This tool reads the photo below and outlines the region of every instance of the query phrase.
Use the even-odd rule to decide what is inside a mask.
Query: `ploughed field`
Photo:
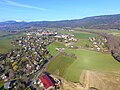
[[[85,71],[89,70],[89,71],[106,72],[116,72],[120,70],[120,63],[118,62],[109,54],[104,53],[100,52],[92,51],[88,49],[84,48],[72,49],[66,48],[65,51],[68,55],[67,55],[61,54],[61,53],[48,63],[47,67],[46,68],[47,71],[53,74],[59,75],[60,76],[66,79],[67,80],[75,82],[80,82],[80,75]],[[87,39],[85,38],[90,37],[92,37],[96,35],[81,32],[79,33],[74,32],[72,33],[76,33],[75,34],[78,39],[82,39],[82,42],[85,43]],[[58,47],[61,46],[65,46],[63,45],[65,44],[61,45],[61,43],[52,43],[49,47],[48,45],[50,52],[54,53],[53,52],[54,48],[56,48],[58,44]],[[72,54],[73,54],[77,57],[75,58],[74,58],[70,56],[68,56]],[[76,44],[77,46],[81,45],[85,45],[84,44],[80,44],[80,42]],[[86,43],[91,45],[92,44],[87,41],[88,42]],[[55,51],[56,54],[60,52]],[[89,35],[90,36],[85,36],[85,35]],[[66,32],[61,32],[64,33]],[[80,35],[82,36],[79,36]]]

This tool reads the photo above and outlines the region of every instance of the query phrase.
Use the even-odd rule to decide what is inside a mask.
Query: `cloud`
[[[0,2],[2,4],[4,4],[14,6],[20,7],[24,8],[33,9],[44,11],[47,11],[49,9],[37,7],[29,5],[19,3],[14,1],[8,0],[3,0],[1,1]]]

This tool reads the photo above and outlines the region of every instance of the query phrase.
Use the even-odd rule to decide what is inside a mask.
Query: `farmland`
[[[105,71],[110,71],[119,70],[120,66],[118,62],[115,60],[114,59],[110,54],[106,54],[92,51],[80,49],[80,50],[67,49],[66,52],[69,53],[74,53],[77,57],[77,59],[75,60],[71,58],[66,57],[60,54],[60,55],[56,57],[53,61],[50,62],[47,68],[47,70],[51,73],[56,73],[54,74],[58,73],[57,74],[59,73],[60,76],[62,76],[68,80],[75,82],[79,82],[80,75],[82,72],[82,71],[86,70],[90,70]],[[63,68],[65,69],[62,69]]]
[[[75,38],[82,39],[86,39],[90,37],[95,37],[96,35],[95,34],[91,34],[86,32],[73,32],[72,34],[76,35],[75,36]]]
[[[0,53],[8,53],[6,52],[11,51],[9,50],[13,48],[13,46],[11,43],[11,40],[4,38],[0,38]]]
[[[56,49],[58,47],[64,48],[65,47],[64,44],[63,44],[59,42],[55,42],[51,44],[47,47],[47,48],[53,56],[56,55],[57,52]]]
[[[98,89],[99,87],[99,82],[104,81],[105,78],[106,80],[109,78],[106,76],[110,75],[110,77],[114,77],[116,80],[117,83],[118,77],[115,77],[119,75],[119,72],[118,74],[120,67],[119,62],[116,61],[111,55],[109,51],[109,50],[105,52],[106,51],[102,50],[98,51],[95,46],[96,45],[102,49],[108,49],[105,44],[104,39],[102,36],[98,36],[98,35],[86,32],[80,31],[76,30],[78,31],[59,31],[57,35],[61,37],[56,37],[52,36],[52,41],[48,44],[47,45],[49,46],[46,46],[47,49],[50,54],[48,56],[52,57],[52,59],[48,58],[51,60],[47,63],[47,65],[45,69],[48,73],[62,77],[64,79],[73,83],[82,83],[86,82],[91,84],[92,85],[91,83],[95,82],[96,79],[98,79]],[[10,36],[8,32],[2,32],[0,35],[0,36],[4,36],[5,34],[5,37],[1,37],[0,40],[0,52],[2,53],[6,53],[15,48],[11,43],[11,42],[14,38],[18,38],[19,36],[23,36],[24,34],[11,35]],[[28,39],[23,38],[24,45],[27,40],[28,44],[30,42]],[[39,47],[40,44],[35,43],[34,45]],[[101,43],[103,43],[105,47],[106,48],[102,47]],[[84,80],[88,80],[90,77],[91,82],[90,82]],[[112,78],[110,84],[114,82]],[[94,76],[96,77],[95,80],[93,80]],[[24,58],[21,60],[25,62]],[[101,78],[103,79],[99,81],[99,78]],[[47,55],[43,58],[46,59]],[[33,57],[31,60],[35,60]],[[109,83],[109,79],[108,81],[105,81]],[[46,44],[47,43],[46,41],[48,40],[45,40]],[[93,43],[97,42],[96,43],[96,44]],[[96,83],[93,84],[97,85],[96,84]],[[2,83],[1,85],[3,86]],[[38,50],[37,48],[36,50]],[[16,50],[15,52],[17,52]],[[41,51],[40,53],[42,53]],[[88,74],[88,78],[87,76]],[[98,77],[96,76],[100,76]],[[34,37],[35,39],[35,36]],[[23,55],[23,52],[22,53]],[[106,77],[103,77],[104,76]]]
[[[114,60],[114,59],[110,54],[106,54],[92,51],[86,50],[81,50],[83,49],[79,50],[69,50],[71,49],[65,51],[69,53],[73,53],[77,56],[77,60],[73,61],[75,62],[71,64],[67,70],[66,74],[66,78],[69,80],[76,82],[76,81],[78,82],[80,75],[82,72],[82,71],[87,70],[91,70],[104,71],[108,71],[119,70],[120,66],[118,62]],[[72,72],[74,73],[71,73]]]
[[[91,42],[87,39],[90,37],[98,37],[97,35],[84,32],[80,32],[76,31],[72,32],[65,32],[67,31],[63,32],[63,31],[60,33],[64,34],[68,33],[70,34],[74,34],[75,36],[78,40],[79,41],[73,44],[79,47],[78,49],[73,49],[67,48],[65,49],[65,53],[70,54],[76,54],[74,55],[78,58],[76,59],[62,55],[63,54],[60,54],[49,63],[46,69],[47,69],[48,72],[59,75],[60,76],[61,76],[67,80],[74,82],[79,82],[81,73],[85,71],[86,70],[102,72],[106,72],[119,71],[120,66],[118,62],[110,55],[112,54],[109,54],[101,52],[97,52],[93,50],[92,51],[86,48],[86,44],[92,47],[93,46]],[[56,47],[59,47],[59,45],[54,47],[54,44],[52,44],[48,47],[51,48],[49,47],[53,48],[50,50],[53,54],[53,51],[51,50],[55,50]],[[79,48],[82,47],[84,48]]]
[[[105,29],[101,30],[97,29],[85,29],[88,30],[96,32],[102,32],[116,36],[120,37],[120,30],[114,29],[103,30]],[[78,28],[77,30],[79,31],[81,29]]]
[[[8,34],[11,34],[9,32],[0,31],[0,35],[1,37],[0,37],[0,53],[6,53],[9,52],[12,49],[16,48],[11,43],[13,39],[17,38],[17,37],[19,37],[19,36],[23,36],[24,34],[17,34],[17,35],[8,35]],[[2,37],[2,36],[6,35],[5,37]],[[8,35],[8,36],[7,36]]]
[[[97,35],[91,33],[78,31],[71,31],[73,32],[67,31],[60,31],[60,34],[71,34],[75,35],[75,38],[82,39],[86,39],[90,37],[96,37]]]
[[[52,73],[62,76],[63,78],[65,74],[67,70],[67,69],[69,66],[70,65],[74,62],[74,59],[69,57],[67,57],[61,54],[60,54],[56,57],[55,57],[53,61],[49,63],[49,64],[46,69],[51,73]],[[51,66],[52,66],[52,67],[51,68]],[[54,67],[55,67],[55,68],[54,69]],[[64,68],[64,69],[63,70],[63,68]]]

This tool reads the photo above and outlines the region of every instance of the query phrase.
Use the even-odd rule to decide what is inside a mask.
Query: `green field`
[[[112,71],[116,70],[115,71],[120,69],[120,64],[109,54],[102,53],[93,51],[78,49],[80,50],[67,49],[66,52],[69,53],[74,53],[77,57],[77,59],[75,60],[71,58],[65,57],[63,55],[59,55],[53,60],[48,64],[47,69],[48,72],[56,74],[56,72],[60,71],[59,72],[59,75],[63,77],[68,80],[75,82],[79,82],[80,75],[83,70],[90,70],[105,71]]]
[[[53,56],[57,54],[56,48],[58,47],[61,48],[65,48],[65,45],[63,43],[57,42],[53,42],[55,43],[50,44],[47,48]]]
[[[75,35],[75,38],[80,39],[86,39],[90,37],[96,37],[97,35],[91,33],[78,31],[74,31],[70,32],[66,31],[61,31],[58,33],[63,34],[71,34]]]
[[[74,44],[75,46],[79,46],[85,48],[87,47],[85,46],[92,47],[93,47],[93,44],[89,41],[89,37],[98,37],[98,35],[86,32],[76,31],[69,32],[67,31],[60,31],[60,34],[73,34],[75,38],[79,39],[77,40],[79,41]]]
[[[89,33],[85,32],[73,32],[72,34],[76,35],[75,36],[75,38],[82,39],[88,39],[90,37],[96,37],[96,35],[94,34]]]
[[[10,51],[12,49],[17,48],[15,47],[11,44],[11,42],[14,38],[15,39],[20,36],[21,36],[25,35],[21,33],[22,34],[13,35],[9,35],[7,34],[11,34],[8,32],[0,31],[0,36],[6,35],[8,35],[8,36],[2,37],[0,37],[0,53],[6,53]]]
[[[2,31],[0,31],[0,36],[6,35],[11,33],[10,32]]]
[[[68,68],[66,72],[66,79],[76,82],[76,81],[80,81],[79,80],[80,75],[83,70],[90,70],[105,71],[111,71],[118,70],[120,69],[120,65],[119,62],[118,62],[109,54],[102,53],[93,51],[85,50],[80,49],[82,50],[73,50],[69,49],[69,51],[67,48],[66,52],[70,53],[74,53],[77,57],[77,61],[76,59]]]
[[[4,38],[0,38],[0,53],[6,53],[12,49],[13,48],[15,47],[11,44],[11,40]]]
[[[89,42],[88,38],[91,37],[95,37],[98,35],[87,33],[82,32],[78,33],[75,31],[76,32],[71,32],[74,33],[75,37],[79,39],[80,40],[73,45],[80,46],[84,47],[81,49],[82,48],[76,49],[70,49],[66,48],[65,52],[69,54],[74,54],[78,57],[77,58],[76,60],[72,58],[64,56],[65,55],[60,54],[50,62],[47,66],[46,70],[51,73],[56,74],[61,76],[67,80],[69,80],[75,82],[79,82],[80,78],[80,73],[81,75],[82,71],[87,70],[93,70],[97,71],[104,72],[119,71],[120,70],[120,66],[119,62],[118,62],[109,54],[107,54],[99,52],[94,51],[86,50],[85,46],[86,44],[90,46],[91,48],[93,43]],[[53,54],[51,55],[56,55],[56,53],[55,48],[60,46],[60,43],[59,45],[57,41],[57,43],[58,44],[54,43],[49,46],[48,45],[50,52]],[[63,32],[61,33],[66,33],[64,32]]]
[[[103,30],[99,29],[83,29],[85,30],[87,30],[95,32],[103,32],[108,34],[112,34],[112,35],[120,37],[120,30],[114,29],[110,29],[106,30],[102,29]],[[77,31],[84,30],[82,29],[80,29],[78,27]]]
[[[93,47],[92,41],[91,43],[89,40],[90,39],[81,39],[73,45],[77,46],[81,46],[82,48],[86,48],[87,46],[92,47]]]
[[[58,55],[58,56],[54,58],[50,63],[49,61],[49,64],[46,68],[48,72],[53,73],[59,75],[63,77],[65,77],[65,75],[66,71],[70,64],[71,65],[74,61],[74,59],[63,55],[61,54]]]

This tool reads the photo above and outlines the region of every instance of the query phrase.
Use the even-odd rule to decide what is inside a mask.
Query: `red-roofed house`
[[[40,76],[41,84],[42,82],[46,90],[50,90],[55,88],[54,85],[54,84],[47,75],[43,74],[45,75],[42,75]]]

